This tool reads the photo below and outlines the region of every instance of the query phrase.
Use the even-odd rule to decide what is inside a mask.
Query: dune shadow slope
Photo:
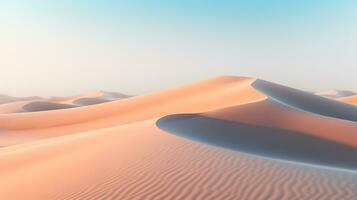
[[[32,102],[23,106],[22,109],[23,112],[32,112],[47,111],[52,110],[65,109],[79,107],[75,105],[63,104],[59,103],[43,102]]]
[[[73,104],[81,106],[92,105],[103,103],[109,102],[113,100],[109,100],[100,98],[81,98],[79,99],[78,99],[74,101],[73,100]]]
[[[313,164],[357,170],[357,149],[352,147],[331,141],[297,132],[281,129],[254,125],[211,118],[195,114],[177,114],[167,116],[160,119],[156,123],[159,128],[170,133],[190,139],[209,144],[234,150],[268,157]]]
[[[303,91],[296,89],[277,84],[262,80],[258,79],[251,85],[256,89],[261,92],[265,94],[271,98],[281,103],[297,109],[313,113],[336,118],[353,121],[357,122],[357,106],[340,102],[330,99],[326,98]]]

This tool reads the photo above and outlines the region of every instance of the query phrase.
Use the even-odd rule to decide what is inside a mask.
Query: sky
[[[60,1],[50,0],[45,1],[35,0],[0,0],[0,93],[16,96],[59,96],[79,94],[97,90],[116,91],[134,95],[146,93],[220,75],[232,75],[256,77],[309,91],[321,91],[333,89],[344,89],[357,91],[357,1],[353,0],[290,0],[166,0],[130,0],[124,1],[64,0]]]

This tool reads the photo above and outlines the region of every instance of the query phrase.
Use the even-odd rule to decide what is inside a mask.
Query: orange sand
[[[206,145],[171,135],[157,128],[155,124],[157,119],[166,115],[180,113],[203,113],[207,116],[232,120],[240,120],[251,123],[302,131],[352,146],[356,146],[356,123],[292,110],[267,103],[267,97],[250,86],[256,79],[236,77],[220,77],[154,93],[95,105],[59,110],[36,112],[0,114],[0,130],[4,135],[0,140],[0,179],[0,199],[153,199],[242,199],[246,200],[275,199],[352,199],[357,196],[357,173],[318,168],[260,158]],[[61,103],[71,102],[79,97],[62,100]]]
[[[357,105],[357,95],[355,95],[353,96],[340,98],[338,99],[339,101],[351,104]]]

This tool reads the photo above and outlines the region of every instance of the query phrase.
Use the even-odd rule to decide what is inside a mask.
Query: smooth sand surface
[[[277,103],[272,101],[272,97],[252,86],[256,79],[252,78],[225,76],[202,81],[145,95],[122,99],[104,103],[73,108],[32,112],[0,114],[0,199],[175,199],[227,199],[262,200],[314,199],[353,200],[357,195],[357,171],[347,171],[340,165],[331,165],[335,161],[347,163],[352,160],[356,146],[355,130],[356,122],[330,116],[333,111],[328,110],[329,115],[299,109],[286,105],[287,101]],[[235,132],[229,131],[229,126],[243,125],[245,139],[258,142],[273,153],[286,151],[289,158],[277,156],[283,160],[272,160],[275,154],[265,155],[265,158],[255,156],[261,153],[232,148],[223,144],[213,144],[209,141],[192,140],[194,134],[208,135],[215,129],[215,142],[229,141],[230,137]],[[198,131],[196,122],[190,137],[185,138],[174,135],[168,130],[164,131],[156,125],[163,117],[180,113],[202,113],[198,115],[211,121],[199,124]],[[79,98],[98,98],[99,93],[90,97],[86,96],[59,99],[51,103],[68,104]],[[285,161],[300,155],[299,160],[315,148],[316,144],[316,151],[299,163],[289,163]],[[305,164],[319,157],[323,162],[314,167]],[[281,134],[283,139],[277,141],[287,143],[271,147],[277,138],[275,134]],[[298,150],[304,147],[304,141],[308,141],[311,146],[303,151]],[[230,123],[223,126],[215,121]],[[342,168],[324,168],[329,165]],[[247,146],[256,150],[257,145]],[[291,133],[295,134],[293,140],[289,137]],[[253,131],[247,130],[253,128],[260,128]],[[190,125],[183,122],[182,127]]]

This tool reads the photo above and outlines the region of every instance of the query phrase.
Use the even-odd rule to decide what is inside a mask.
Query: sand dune
[[[294,89],[251,78],[225,76],[202,81],[145,95],[126,98],[119,95],[100,91],[89,95],[82,95],[65,98],[56,98],[41,103],[27,102],[23,107],[30,105],[30,112],[0,114],[0,192],[0,199],[181,199],[236,199],[253,200],[324,199],[329,200],[354,199],[357,195],[356,148],[357,144],[356,133],[357,122],[353,120],[355,106],[316,96],[306,94]],[[48,110],[59,105],[73,105],[74,101],[81,99],[101,99],[104,95],[109,102],[64,109]],[[121,100],[111,102],[112,98]],[[313,166],[307,164],[318,164]]]
[[[174,115],[161,118],[158,122],[158,126],[164,130],[182,136],[207,143],[241,151],[265,156],[297,161],[348,168],[349,169],[357,169],[357,131],[357,123],[353,121],[341,120],[339,118],[355,119],[352,117],[357,116],[356,107],[330,100],[305,92],[261,80],[257,80],[251,85],[267,95],[268,99],[264,101],[220,109],[200,114],[179,115]],[[338,120],[329,116],[338,116]]]
[[[78,98],[72,101],[72,104],[81,106],[92,105],[103,103],[112,102],[110,101],[118,100],[130,97],[130,96],[120,93],[113,92],[99,91],[100,95],[99,95],[95,97],[94,96],[90,97],[86,97]]]
[[[207,111],[218,108],[261,100],[267,98],[259,92],[253,89],[250,85],[255,79],[249,78],[219,77],[196,83],[141,96],[137,96],[107,103],[69,109],[53,110],[52,112],[18,113],[0,115],[0,128],[10,130],[32,129],[47,128],[65,125],[70,125],[92,121],[100,127],[109,127],[115,125],[124,124],[181,112],[196,112]]]
[[[357,105],[357,95],[355,95],[353,96],[341,98],[337,99],[340,101],[346,103]]]
[[[130,97],[132,96],[121,93],[115,92],[111,92],[103,91],[102,89],[101,94],[102,92],[101,98],[114,100],[119,99],[121,99]]]
[[[16,98],[5,95],[0,95],[0,104],[7,103],[11,102],[16,101]]]
[[[330,98],[335,98],[333,99],[338,98],[347,97],[351,96],[356,95],[356,93],[352,91],[344,90],[329,90],[331,91],[321,92],[316,93],[314,94]]]
[[[251,85],[255,88],[268,96],[273,99],[279,102],[298,109],[322,115],[353,121],[357,121],[357,107],[355,106],[343,103],[315,95],[303,91],[277,84],[262,80],[257,80]]]
[[[74,107],[91,105],[108,102],[121,99],[131,97],[120,93],[111,92],[97,91],[96,92],[88,93],[80,95],[67,97],[55,97],[47,98],[33,97],[19,98],[11,97],[12,99],[11,101],[7,101],[1,104],[0,105],[0,114],[10,113],[25,112],[44,111],[48,110],[72,108]],[[40,101],[42,105],[39,105],[38,101]],[[0,96],[0,102],[2,97]],[[25,107],[25,109],[22,108]]]
[[[22,107],[27,104],[32,102],[32,100],[28,101],[17,101],[8,103],[0,104],[0,114],[13,113],[22,112]]]
[[[42,98],[34,96],[32,97],[13,97],[5,95],[0,95],[0,104],[4,104],[13,102],[22,101],[37,100],[41,99]]]
[[[30,112],[47,111],[53,110],[64,109],[72,108],[76,107],[76,106],[68,104],[53,103],[47,102],[39,102],[35,101],[37,102],[32,102],[27,104],[22,107],[22,110],[25,112]]]
[[[241,122],[224,120],[207,117],[202,115],[189,114],[187,115],[174,115],[162,118],[157,123],[160,128],[171,133],[191,139],[218,146],[239,151],[258,155],[306,163],[317,164],[325,166],[338,167],[342,167],[348,169],[357,170],[357,145],[353,146],[346,145],[332,140],[328,140],[313,134],[306,134],[287,129],[269,127],[249,124]],[[353,140],[356,145],[357,142],[357,135],[350,135],[348,138]],[[357,128],[356,125],[350,129],[355,132]],[[337,138],[339,132],[334,132]],[[305,124],[299,124],[301,127]]]
[[[82,98],[78,99],[74,101],[73,100],[73,104],[81,106],[90,105],[98,104],[103,103],[110,102],[111,100],[100,98]]]

